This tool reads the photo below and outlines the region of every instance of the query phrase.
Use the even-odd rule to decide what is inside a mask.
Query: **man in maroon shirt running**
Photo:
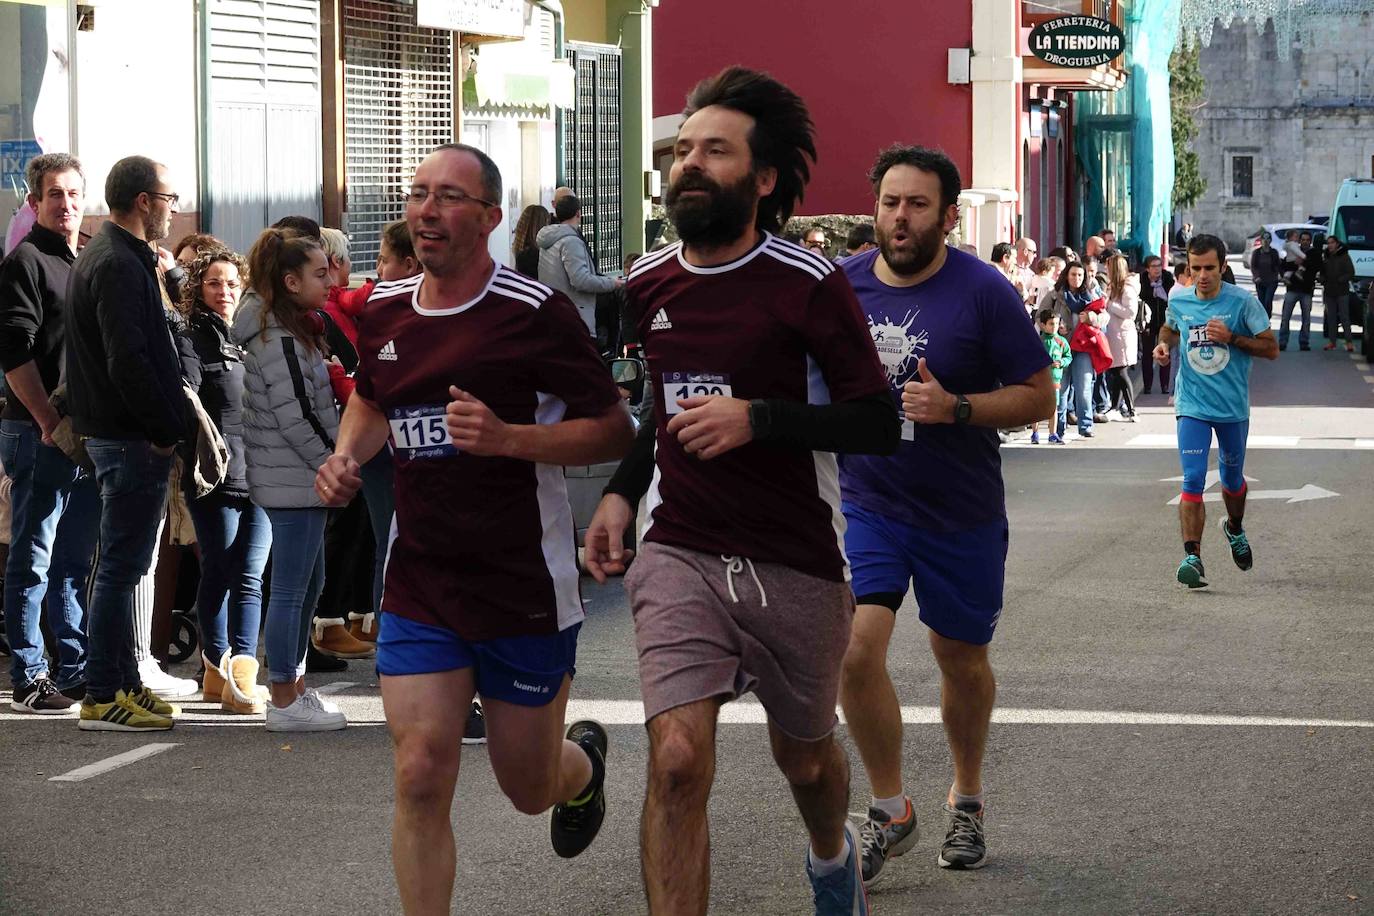
[[[658,423],[644,429],[607,491],[587,533],[587,565],[598,579],[623,568],[622,538],[640,496],[648,491],[649,529],[626,583],[634,615],[650,750],[648,787],[641,828],[643,871],[651,913],[705,914],[709,897],[708,798],[714,775],[716,724],[721,704],[753,691],[767,712],[771,750],[791,789],[811,839],[806,864],[817,914],[866,913],[856,833],[846,820],[850,768],[833,735],[839,674],[854,608],[843,544],[835,451],[892,452],[899,443],[899,426],[870,334],[848,281],[826,258],[774,236],[800,199],[814,154],[811,119],[800,97],[764,74],[733,67],[694,88],[677,138],[666,205],[682,242],[637,260],[628,281],[654,386]]]
[[[487,237],[501,222],[501,177],[494,163],[478,149],[453,143],[439,148],[420,164],[407,196],[406,217],[423,275],[376,286],[360,322],[358,384],[341,424],[336,451],[320,469],[315,488],[327,506],[344,506],[362,484],[358,469],[390,439],[395,463],[396,512],[388,552],[377,655],[385,711],[395,747],[396,800],[392,857],[405,913],[449,913],[456,860],[450,815],[465,722],[475,693],[484,700],[491,768],[517,810],[534,815],[554,807],[550,835],[557,854],[573,857],[589,846],[604,819],[606,731],[594,721],[563,727],[581,619],[573,524],[561,466],[600,463],[622,455],[633,437],[629,416],[575,309],[565,296],[491,261]]]

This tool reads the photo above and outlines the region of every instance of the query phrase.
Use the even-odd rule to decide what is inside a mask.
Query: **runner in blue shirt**
[[[1196,285],[1171,300],[1153,357],[1160,366],[1168,366],[1171,346],[1179,346],[1180,362],[1175,396],[1177,439],[1183,475],[1179,512],[1185,556],[1177,571],[1177,580],[1191,589],[1208,586],[1199,548],[1205,524],[1204,492],[1213,431],[1218,445],[1220,483],[1227,516],[1220,525],[1235,563],[1243,571],[1253,567],[1253,553],[1242,525],[1247,491],[1243,471],[1249,424],[1249,380],[1253,357],[1278,359],[1279,346],[1264,310],[1255,296],[1220,280],[1226,254],[1225,243],[1214,235],[1197,235],[1188,246],[1188,261]]]
[[[956,771],[945,803],[947,829],[938,864],[947,868],[976,869],[986,863],[981,765],[996,688],[986,651],[1002,608],[1008,533],[997,429],[1027,424],[1051,412],[1055,398],[1047,354],[1016,290],[996,268],[944,243],[958,218],[959,172],[944,154],[923,148],[894,146],[880,154],[870,174],[877,197],[875,231],[879,248],[845,260],[842,266],[858,297],[903,422],[902,441],[896,455],[842,455],[840,485],[857,610],[841,683],[841,703],[873,788],[873,798],[862,831],[864,884],[875,881],[887,860],[908,850],[917,840],[916,817],[902,784],[900,708],[885,666],[899,605],[912,587],[942,675],[942,711]]]

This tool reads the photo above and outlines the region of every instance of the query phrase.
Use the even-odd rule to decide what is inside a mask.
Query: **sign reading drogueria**
[[[1028,41],[1031,54],[1053,65],[1068,67],[1091,67],[1109,63],[1124,51],[1124,35],[1120,28],[1106,19],[1084,16],[1064,16],[1037,24],[1030,32]]]

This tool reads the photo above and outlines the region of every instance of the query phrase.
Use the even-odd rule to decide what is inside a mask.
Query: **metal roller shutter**
[[[378,0],[344,0],[345,113],[345,163],[347,190],[347,218],[352,260],[356,273],[374,269],[382,225],[403,215],[402,195],[420,162],[434,147],[454,140],[452,33],[417,27],[413,6]]]
[[[623,265],[621,175],[621,59],[619,49],[613,46],[570,42],[565,45],[567,55],[576,72],[576,105],[563,116],[563,147],[565,151],[566,182],[577,194],[583,205],[582,231],[593,251],[601,273],[618,273]]]
[[[237,250],[246,251],[263,228],[283,216],[297,213],[319,219],[321,204],[321,177],[319,12],[317,0],[212,0],[209,6],[209,73],[211,108],[209,119],[207,192],[210,220],[207,228]]]

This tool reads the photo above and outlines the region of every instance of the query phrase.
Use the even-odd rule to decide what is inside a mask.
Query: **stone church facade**
[[[1233,252],[1264,223],[1305,222],[1310,215],[1328,215],[1342,179],[1374,175],[1374,13],[1312,15],[1294,34],[1290,55],[1280,56],[1272,19],[1258,29],[1252,22],[1237,20],[1228,28],[1215,28],[1210,45],[1202,49],[1199,62],[1206,81],[1206,105],[1197,113],[1199,133],[1192,147],[1198,153],[1209,190],[1195,207],[1181,212],[1182,219],[1193,223],[1196,231],[1220,235]]]

